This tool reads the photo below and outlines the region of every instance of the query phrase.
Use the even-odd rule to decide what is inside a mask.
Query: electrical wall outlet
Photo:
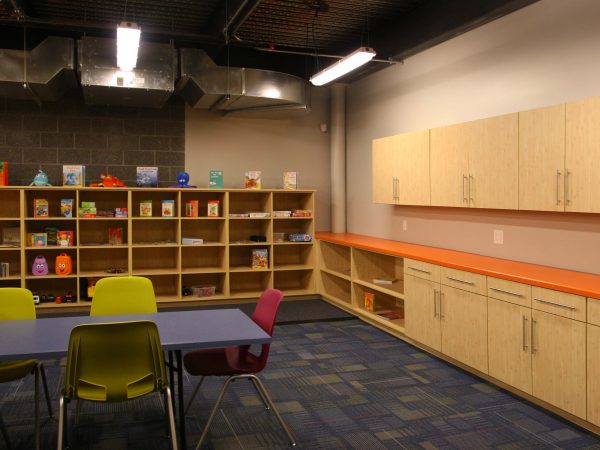
[[[493,243],[496,244],[503,244],[503,230],[494,230],[493,235]]]

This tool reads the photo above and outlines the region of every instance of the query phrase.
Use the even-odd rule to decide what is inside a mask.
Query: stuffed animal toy
[[[36,256],[32,265],[32,274],[35,276],[41,276],[48,275],[49,271],[49,268],[46,260],[44,256]]]
[[[48,181],[48,177],[46,173],[43,170],[39,169],[32,182],[30,185],[33,186],[51,186],[51,185]]]
[[[104,175],[106,174],[100,174],[100,177],[102,181],[98,183],[92,183],[88,186],[93,187],[125,187],[126,185],[116,177],[110,174]]]

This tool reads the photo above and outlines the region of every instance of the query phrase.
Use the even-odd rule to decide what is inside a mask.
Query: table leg
[[[187,448],[186,435],[184,404],[183,373],[184,369],[183,368],[182,354],[181,350],[176,350],[175,353],[177,361],[178,383],[177,401],[178,403],[178,415],[180,420],[179,425],[180,439],[181,449],[185,450]]]

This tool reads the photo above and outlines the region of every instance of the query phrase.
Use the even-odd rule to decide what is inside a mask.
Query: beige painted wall
[[[306,115],[290,120],[273,120],[224,116],[199,109],[186,108],[185,140],[186,144],[185,155],[186,169],[190,175],[191,183],[201,187],[208,187],[209,169],[220,169],[224,170],[224,188],[242,188],[245,170],[262,170],[262,183],[264,188],[282,188],[282,171],[298,171],[298,188],[316,189],[316,230],[328,230],[330,226],[330,160],[329,145],[330,135],[319,130],[319,123],[329,123],[329,96],[326,88],[313,88],[311,93],[312,99],[312,111]]]
[[[458,208],[426,208],[377,205],[371,202],[371,140],[379,137],[455,123],[600,95],[600,26],[600,0],[542,0],[537,3],[406,60],[404,64],[388,68],[349,86],[347,112],[348,230],[352,232],[499,257],[596,273],[600,273],[600,215],[465,210]],[[493,232],[496,228],[504,231],[504,245],[493,245]],[[407,220],[407,230],[403,231],[403,220]]]

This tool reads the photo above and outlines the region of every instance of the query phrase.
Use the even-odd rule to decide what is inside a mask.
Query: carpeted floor
[[[277,406],[297,438],[299,449],[490,449],[600,448],[599,438],[437,359],[356,319],[322,322],[298,323],[277,326],[268,366],[261,376]],[[79,425],[75,427],[71,419],[71,448],[100,450],[137,449],[168,449],[160,399],[156,396],[126,404],[110,405],[83,404]],[[214,423],[205,449],[278,449],[289,448],[284,434],[271,414],[264,410],[251,385],[243,381],[233,384]],[[16,449],[33,449],[33,376],[26,381],[0,384],[1,411]],[[221,385],[221,379],[208,379],[193,407],[187,422],[189,447],[193,449]],[[62,361],[47,361],[51,394],[57,404],[64,368]],[[56,421],[48,419],[44,409],[43,448],[56,448]],[[185,379],[186,395],[191,393],[193,380]]]

